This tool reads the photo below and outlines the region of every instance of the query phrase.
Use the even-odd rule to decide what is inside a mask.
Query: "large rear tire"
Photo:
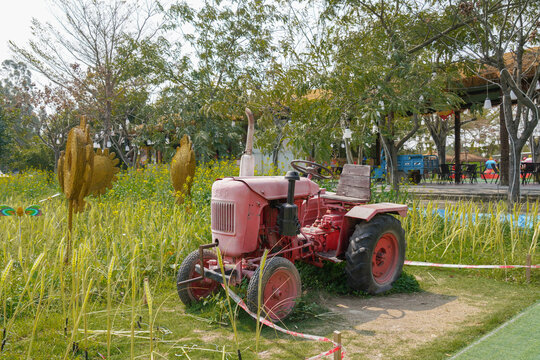
[[[257,269],[250,280],[247,293],[247,303],[248,307],[252,312],[257,313],[259,301],[259,281],[262,294],[261,299],[261,314],[272,322],[281,321],[291,314],[296,304],[296,299],[301,295],[301,282],[299,273],[293,263],[286,259],[281,257],[274,257],[266,261],[262,275],[260,278],[261,267]]]
[[[177,276],[177,290],[180,300],[186,305],[190,305],[214,293],[219,290],[219,283],[208,278],[198,281],[182,285],[178,285],[179,282],[198,277],[200,275],[195,269],[195,265],[200,263],[199,251],[195,250],[186,257],[180,267]],[[204,266],[207,267],[210,260],[217,260],[217,255],[213,252],[208,250],[204,250],[203,257]]]
[[[399,220],[387,214],[381,214],[375,216],[371,221],[358,224],[350,240],[346,255],[346,263],[345,271],[348,278],[348,283],[352,288],[372,294],[378,294],[390,290],[394,282],[400,277],[405,257],[406,246],[405,233]]]

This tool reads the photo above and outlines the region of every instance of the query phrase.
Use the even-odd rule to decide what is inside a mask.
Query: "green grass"
[[[456,355],[455,359],[460,360],[469,360],[485,358],[489,358],[495,360],[511,359],[527,360],[540,358],[540,329],[538,325],[540,322],[540,303],[536,303],[519,314],[500,327],[487,334],[477,343],[473,344]]]
[[[43,217],[0,218],[0,328],[7,328],[2,358],[17,359],[83,358],[86,350],[93,359],[110,352],[110,359],[149,358],[151,345],[156,358],[174,358],[188,354],[192,358],[222,359],[225,348],[225,358],[236,358],[235,349],[237,345],[245,358],[256,358],[253,342],[256,323],[233,305],[233,317],[223,295],[192,309],[185,309],[177,298],[174,279],[177,266],[188,253],[210,240],[210,188],[216,178],[237,174],[237,166],[232,161],[206,164],[198,167],[190,199],[179,207],[174,200],[167,167],[161,166],[121,174],[113,189],[100,198],[89,198],[90,209],[74,217],[73,252],[69,267],[63,264],[67,238],[65,201],[60,197],[42,203]],[[456,225],[413,210],[403,223],[407,230],[408,258],[416,260],[481,263],[523,263],[525,253],[531,251],[534,257],[538,246],[531,231],[524,231],[493,221],[477,225]],[[294,316],[284,324],[289,328],[327,336],[331,335],[325,304],[318,302],[317,292],[321,289],[332,294],[352,294],[344,285],[341,265],[331,265],[323,270],[305,265],[302,270],[305,293]],[[59,191],[54,175],[43,172],[32,172],[8,178],[0,178],[0,205],[29,206]],[[530,295],[511,303],[501,301],[476,329],[449,335],[448,342],[433,348],[419,349],[417,354],[438,353],[456,350],[469,339],[495,326],[531,302]],[[316,344],[291,338],[264,327],[261,334],[260,352],[268,351],[274,359],[300,358],[327,349],[329,344]],[[495,288],[512,288],[512,294],[523,288],[523,271],[484,271],[481,278],[474,277],[475,281],[495,283]],[[397,292],[416,292],[419,286],[413,275],[426,270],[405,268],[405,273],[396,285]],[[489,293],[488,289],[465,279],[462,283],[453,285],[457,292],[461,286]],[[454,208],[457,214],[476,212],[474,205],[459,204]],[[238,345],[233,337],[231,319],[237,321]],[[431,289],[432,284],[420,282],[420,287]],[[150,346],[150,323],[154,339]],[[533,281],[538,281],[538,272],[533,272]],[[492,208],[495,214],[499,209],[495,203]],[[537,214],[536,207],[531,206],[531,213]]]
[[[449,331],[442,337],[437,338],[425,345],[397,354],[391,358],[402,360],[446,359],[479,338],[495,329],[523,310],[535,303],[540,297],[540,286],[538,282],[527,284],[520,284],[513,281],[509,282],[491,278],[487,278],[477,270],[464,270],[430,269],[416,268],[408,270],[413,274],[422,278],[420,282],[422,289],[428,292],[447,295],[462,299],[469,304],[482,307],[484,311],[461,324],[458,330]],[[491,358],[497,355],[495,350],[489,352]],[[530,359],[536,359],[540,354],[538,350],[536,356]],[[486,357],[477,357],[481,359]]]
[[[369,297],[369,295],[353,289],[348,286],[345,280],[344,275],[345,262],[336,263],[326,262],[321,269],[313,265],[305,263],[299,263],[296,265],[300,273],[303,287],[308,289],[317,290],[323,290],[331,294],[342,295],[354,295],[360,297]],[[393,289],[386,294],[397,293],[409,293],[421,291],[420,286],[413,276],[403,272],[398,280],[394,284]]]

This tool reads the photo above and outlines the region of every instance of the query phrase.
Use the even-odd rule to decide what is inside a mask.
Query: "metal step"
[[[337,263],[344,261],[336,257],[336,250],[332,250],[334,251],[324,252],[318,252],[315,254],[321,258],[321,259],[331,261]]]

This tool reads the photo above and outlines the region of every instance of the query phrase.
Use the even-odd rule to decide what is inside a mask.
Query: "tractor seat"
[[[339,195],[333,192],[327,192],[325,193],[320,195],[321,198],[343,202],[352,202],[356,203],[361,202],[366,202],[370,200],[368,199],[363,199],[351,197],[347,196]]]
[[[345,164],[338,183],[336,193],[330,192],[321,195],[321,198],[338,201],[347,202],[362,202],[364,203],[369,201],[371,196],[370,181],[370,176],[371,168],[367,165],[361,165]]]

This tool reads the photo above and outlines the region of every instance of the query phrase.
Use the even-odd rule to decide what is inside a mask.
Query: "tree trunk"
[[[399,192],[399,179],[397,167],[397,154],[398,150],[395,146],[393,139],[385,137],[381,134],[381,142],[384,152],[386,160],[387,183],[391,185],[393,189],[397,192]]]
[[[520,201],[520,169],[521,163],[520,158],[522,149],[528,138],[526,134],[523,140],[518,136],[519,128],[519,122],[514,122],[512,104],[509,93],[511,91],[507,90],[505,95],[503,95],[502,109],[504,110],[504,115],[508,137],[510,141],[510,159],[509,166],[508,201],[510,205]]]
[[[397,161],[397,157],[398,149],[394,145],[393,140],[389,140],[387,148],[388,150],[387,159],[392,159],[386,163],[390,165],[388,170],[388,174],[391,175],[389,179],[393,189],[399,194],[399,188],[400,178],[398,170]]]
[[[395,145],[393,128],[394,116],[393,112],[391,112],[386,116],[386,120],[383,116],[382,123],[386,125],[384,132],[381,132],[381,143],[385,153],[387,168],[387,182],[392,185],[392,189],[399,193],[399,183],[397,165],[397,154],[398,150]],[[383,133],[387,133],[387,136],[383,135]]]
[[[437,155],[439,160],[439,164],[445,164],[446,150],[446,142],[444,141],[445,142],[441,142],[438,146],[436,142],[437,151]]]
[[[354,163],[354,159],[352,153],[349,141],[345,138],[343,138],[344,144],[345,144],[346,160],[348,164],[352,164]],[[348,114],[347,112],[343,112],[341,116],[340,123],[342,132],[344,135],[345,130],[347,127],[347,120]]]
[[[509,139],[508,132],[506,126],[503,106],[502,102],[499,109],[500,113],[500,154],[501,154],[499,166],[499,170],[500,184],[507,186],[509,183]]]
[[[346,154],[347,163],[349,164],[353,164],[354,163],[354,159],[348,139],[344,139]]]
[[[380,136],[379,136],[376,137],[375,150],[374,162],[374,166],[380,166],[381,164],[381,150],[382,152],[381,145],[381,138],[382,136],[380,132],[379,133]]]
[[[429,131],[437,149],[437,155],[439,160],[439,164],[445,164],[446,150],[446,141],[449,129],[448,126],[447,121],[442,119],[437,115],[431,115],[424,117],[424,122]]]
[[[272,151],[272,162],[274,169],[278,168],[279,158],[279,152],[281,148],[283,140],[283,137],[280,133],[275,144]]]
[[[358,149],[357,164],[362,165],[363,163],[363,149],[361,145],[359,145]]]
[[[513,204],[519,202],[520,198],[520,166],[521,164],[520,159],[521,153],[521,149],[516,146],[511,146],[510,149],[510,170],[509,174],[508,197],[509,204]],[[516,141],[513,145],[518,145]]]
[[[533,161],[536,162],[540,162],[540,139],[536,137],[537,138],[533,137],[533,146],[535,150],[534,152],[536,156],[536,158],[533,158]]]
[[[461,128],[461,121],[460,112],[456,111],[454,115],[455,122],[454,126],[455,134],[455,146],[454,144],[455,152],[455,183],[458,184],[461,182],[461,157],[460,159],[461,151],[461,132],[460,134]]]
[[[534,137],[532,134],[529,138],[529,145],[531,153],[531,157],[533,162],[536,162],[537,155],[536,151],[535,140],[534,142]]]
[[[408,140],[415,134],[419,127],[419,122],[417,113],[413,115],[414,126],[403,138],[396,142],[394,131],[394,113],[390,112],[386,118],[382,116],[379,122],[380,139],[386,155],[387,163],[387,175],[388,181],[396,192],[396,194],[399,194],[399,186],[400,178],[397,166],[397,156],[398,152],[406,142]]]
[[[56,148],[54,148],[54,171],[55,175],[57,173],[59,157],[60,157],[60,149]]]

